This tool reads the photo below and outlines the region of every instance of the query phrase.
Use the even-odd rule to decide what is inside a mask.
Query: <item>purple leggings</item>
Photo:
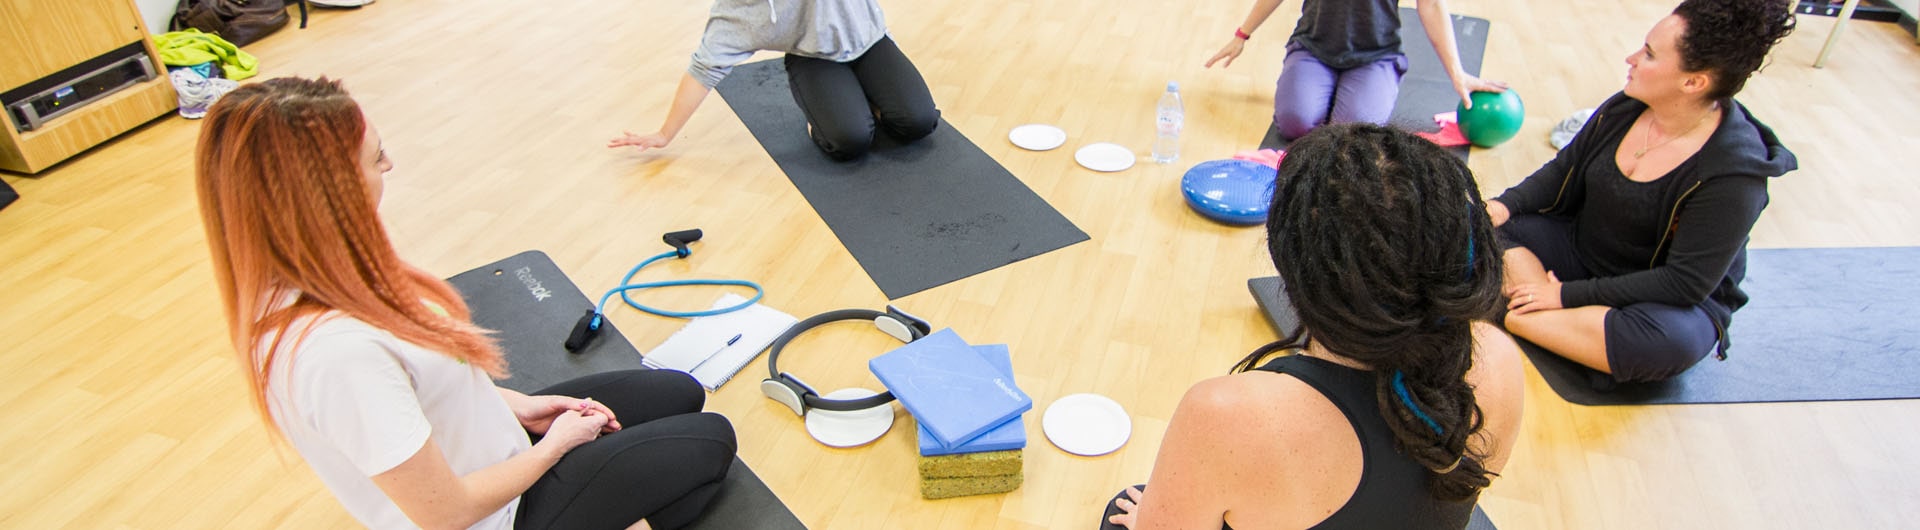
[[[1303,48],[1291,45],[1283,63],[1283,69],[1276,84],[1274,123],[1281,137],[1291,140],[1305,135],[1314,128],[1326,123],[1360,122],[1385,124],[1391,115],[1399,90],[1399,84],[1409,65],[1404,54],[1395,52],[1365,65],[1345,70],[1336,70],[1322,63]]]

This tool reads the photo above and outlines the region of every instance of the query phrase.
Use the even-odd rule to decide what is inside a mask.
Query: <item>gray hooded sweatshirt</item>
[[[886,34],[884,17],[875,0],[715,0],[699,47],[693,54],[688,73],[708,88],[713,88],[738,64],[745,61],[756,51],[765,50],[839,62],[857,59]]]

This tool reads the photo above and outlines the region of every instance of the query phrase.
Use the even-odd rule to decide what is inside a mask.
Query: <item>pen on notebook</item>
[[[690,373],[696,371],[709,360],[716,356],[727,348],[733,345],[742,338],[743,334],[736,334],[729,339],[721,346],[717,348],[711,353],[700,359],[697,364],[686,372]]]

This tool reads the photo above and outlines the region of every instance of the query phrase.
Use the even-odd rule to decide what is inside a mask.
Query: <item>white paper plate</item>
[[[1130,437],[1131,420],[1120,404],[1102,395],[1086,393],[1064,396],[1048,406],[1043,417],[1043,432],[1054,445],[1069,453],[1085,456],[1098,456],[1113,452],[1124,445]]]
[[[1014,127],[1009,134],[1009,140],[1017,146],[1027,150],[1040,151],[1052,150],[1063,145],[1067,137],[1066,132],[1057,127],[1043,124],[1028,124]]]
[[[806,413],[805,424],[810,435],[820,443],[833,447],[854,447],[873,442],[890,430],[894,417],[892,403],[855,411],[834,411],[811,409]],[[846,388],[824,395],[827,399],[842,400],[857,399],[877,395],[875,391],[859,388]]]
[[[1081,165],[1094,171],[1109,172],[1121,171],[1130,168],[1136,162],[1136,155],[1128,149],[1117,144],[1101,142],[1084,146],[1076,152],[1075,159]]]

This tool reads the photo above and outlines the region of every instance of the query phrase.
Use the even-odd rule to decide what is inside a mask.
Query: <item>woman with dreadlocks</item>
[[[1479,492],[1505,463],[1520,427],[1523,374],[1514,341],[1487,321],[1502,309],[1502,259],[1474,180],[1462,162],[1431,143],[1410,134],[1370,124],[1339,124],[1320,128],[1295,142],[1281,166],[1267,227],[1269,251],[1303,326],[1293,336],[1262,348],[1240,361],[1230,374],[1200,382],[1186,393],[1169,423],[1148,485],[1128,489],[1114,499],[1103,521],[1104,528],[1354,528],[1459,529],[1466,525]],[[1263,363],[1271,352],[1292,352]]]

